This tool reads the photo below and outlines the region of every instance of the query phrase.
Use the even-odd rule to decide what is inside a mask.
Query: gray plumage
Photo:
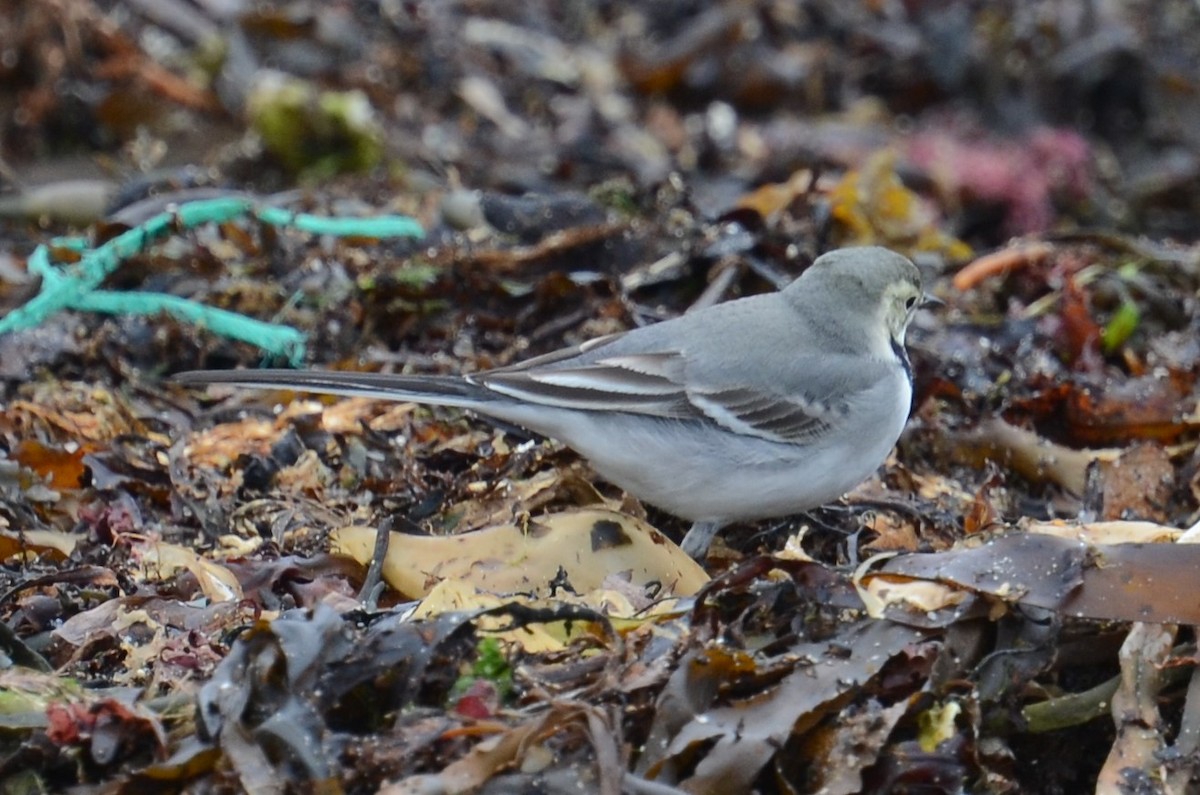
[[[461,407],[560,439],[589,459],[602,476],[641,499],[696,523],[683,545],[691,555],[703,555],[717,529],[728,522],[786,515],[830,502],[870,475],[886,457],[904,427],[911,401],[911,379],[904,350],[905,331],[923,297],[918,270],[908,259],[880,247],[841,249],[825,254],[784,290],[716,305],[658,324],[604,337],[507,367],[463,376],[418,376],[322,371],[261,370],[183,372],[175,380],[191,384],[223,383],[262,388],[273,387]]]

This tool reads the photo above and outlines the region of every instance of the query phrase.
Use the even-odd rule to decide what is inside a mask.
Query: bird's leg
[[[681,547],[684,552],[694,559],[703,561],[715,535],[723,523],[715,520],[701,520],[695,522],[686,534],[681,543]]]

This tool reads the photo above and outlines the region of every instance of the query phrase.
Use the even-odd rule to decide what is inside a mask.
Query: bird
[[[581,344],[494,369],[462,375],[418,375],[282,369],[189,371],[173,377],[185,385],[224,384],[373,398],[461,408],[559,440],[582,455],[603,478],[641,500],[693,523],[680,545],[691,557],[703,560],[717,531],[731,523],[788,516],[834,501],[875,472],[896,443],[911,412],[912,371],[905,345],[906,332],[918,308],[940,302],[923,292],[919,270],[910,259],[881,246],[839,248],[823,254],[782,290],[714,304],[658,323],[592,339]]]

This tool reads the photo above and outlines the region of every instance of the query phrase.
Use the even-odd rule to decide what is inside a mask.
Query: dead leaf
[[[678,783],[689,793],[718,795],[750,791],[752,782],[790,736],[810,729],[826,715],[837,712],[843,704],[843,698],[857,692],[863,683],[880,672],[887,662],[924,638],[919,631],[886,621],[865,621],[842,628],[836,640],[800,643],[790,650],[797,660],[809,660],[767,690],[717,706],[705,704],[691,716],[676,713],[693,699],[685,696],[679,705],[660,703],[640,767],[651,779],[665,784]],[[700,681],[713,675],[703,649],[686,655],[659,702],[682,689],[713,693],[712,688]],[[709,747],[690,774],[681,780],[676,777],[675,760],[704,747]]]
[[[30,529],[23,532],[0,531],[0,560],[6,561],[31,555],[47,555],[53,560],[62,561],[70,557],[78,542],[80,536],[53,530]]]
[[[977,546],[929,554],[903,554],[888,559],[874,572],[861,577],[869,589],[872,577],[887,576],[897,590],[904,586],[898,581],[904,577],[920,583],[938,582],[968,594],[980,594],[1006,603],[1032,605],[1077,618],[1097,620],[1200,624],[1200,602],[1194,598],[1192,583],[1200,579],[1200,545],[1178,544],[1121,544],[1093,545],[1052,536],[1012,533],[995,537]],[[926,624],[930,616],[919,612],[900,613],[888,610],[890,618]]]
[[[206,559],[191,550],[170,543],[159,541],[148,541],[135,546],[134,550],[141,562],[145,578],[151,581],[167,579],[180,569],[185,569],[195,577],[204,595],[213,603],[242,600],[244,595],[239,581],[229,569],[217,562]]]
[[[549,595],[553,584],[567,582],[579,593],[599,589],[610,572],[626,572],[630,582],[640,586],[659,583],[664,593],[685,596],[693,594],[709,580],[703,569],[669,540],[641,520],[611,511],[588,509],[559,513],[531,519],[526,527],[502,525],[471,533],[434,537],[393,533],[383,571],[384,580],[402,593],[412,596],[426,596],[437,582],[448,578],[470,583],[481,590],[497,594],[527,593]],[[376,532],[374,528],[342,527],[330,536],[333,550],[367,564],[372,558]]]
[[[982,421],[972,432],[949,432],[945,437],[950,457],[981,468],[990,460],[1009,467],[1033,482],[1048,480],[1077,495],[1082,494],[1085,488],[1087,467],[1093,460],[1112,461],[1119,457],[1121,451],[1113,449],[1095,450],[1077,450],[1056,444],[1039,436],[1035,432],[1014,426],[999,418],[990,418]]]
[[[1052,535],[1060,538],[1080,540],[1090,545],[1134,543],[1170,543],[1181,538],[1183,530],[1150,522],[1138,521],[1111,521],[1078,523],[1062,521],[1047,522],[1023,520],[1017,524],[1022,532]]]
[[[739,198],[734,205],[734,209],[753,211],[766,223],[771,223],[777,214],[791,206],[797,199],[806,195],[814,188],[815,178],[814,172],[808,169],[796,170],[785,183],[772,183],[761,186]]]
[[[85,473],[84,456],[98,448],[91,444],[75,444],[70,448],[48,446],[36,440],[24,438],[10,453],[11,458],[34,472],[48,482],[49,487],[60,490],[80,488]]]

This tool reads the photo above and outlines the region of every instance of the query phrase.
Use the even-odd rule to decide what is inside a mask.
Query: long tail
[[[172,378],[175,382],[188,385],[226,384],[259,389],[288,389],[318,393],[372,398],[468,408],[475,408],[498,397],[495,393],[460,376],[409,376],[388,374],[330,371],[301,371],[281,369],[262,369],[258,370],[190,371],[177,374]]]

